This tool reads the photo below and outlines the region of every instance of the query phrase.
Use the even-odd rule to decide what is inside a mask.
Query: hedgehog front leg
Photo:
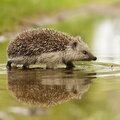
[[[76,66],[71,62],[73,61],[69,61],[64,63],[66,65],[66,69],[72,69]]]

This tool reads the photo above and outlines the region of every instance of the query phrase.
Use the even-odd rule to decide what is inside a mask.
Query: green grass
[[[39,17],[45,14],[49,14],[54,13],[60,10],[73,8],[76,7],[77,7],[83,4],[96,3],[103,4],[114,3],[120,1],[118,0],[99,0],[101,1],[95,0],[62,0],[57,0],[59,1],[53,0],[0,0],[0,33],[1,35],[4,32],[16,30],[14,29],[18,27],[17,26],[22,24],[25,18],[26,19],[29,21],[29,17],[33,15],[37,15],[37,13]]]
[[[109,4],[120,3],[120,1],[118,0],[78,0],[82,2],[82,4],[91,4],[89,3],[94,4],[92,3],[97,4]]]

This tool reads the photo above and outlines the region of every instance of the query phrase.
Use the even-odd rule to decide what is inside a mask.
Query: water
[[[11,93],[19,100],[23,102],[33,104],[38,105],[41,107],[48,107],[63,103],[72,99],[80,99],[83,94],[89,89],[89,84],[91,83],[91,79],[96,78],[91,76],[96,74],[94,73],[82,73],[78,71],[74,71],[58,70],[55,71],[51,70],[40,70],[34,69],[32,70],[16,70],[8,71],[8,88]]]
[[[120,49],[120,24],[119,19],[106,19],[98,23],[94,31],[93,40],[91,43],[93,47],[94,52],[99,59],[95,62],[75,62],[76,68],[73,70],[67,70],[63,67],[56,70],[48,70],[33,68],[27,70],[17,69],[15,68],[11,70],[6,70],[5,64],[0,64],[0,120],[21,120],[25,119],[29,120],[33,119],[38,120],[38,119],[53,120],[55,119],[60,120],[80,120],[78,119],[85,120],[120,120],[120,113],[119,115],[120,108]]]
[[[109,61],[111,62],[120,63],[120,19],[118,18],[116,19],[107,19],[103,21],[100,23],[99,24],[97,28],[98,29],[95,29],[94,39],[93,43],[94,47],[95,50],[98,55],[104,57],[104,59],[102,60],[101,58],[100,61],[106,62],[104,61],[109,62]],[[106,55],[107,57],[106,59],[105,57]]]

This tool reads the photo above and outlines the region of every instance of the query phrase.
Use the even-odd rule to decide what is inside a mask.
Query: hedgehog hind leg
[[[8,60],[6,66],[7,69],[11,69],[11,66],[12,62]]]
[[[71,62],[73,61],[69,61],[63,64],[67,65],[66,66],[66,69],[72,69],[76,66]]]

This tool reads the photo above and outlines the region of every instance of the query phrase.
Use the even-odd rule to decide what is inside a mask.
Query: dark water
[[[120,120],[120,59],[120,43],[119,45],[120,39],[120,23],[118,19],[111,19],[109,20],[105,20],[96,25],[95,30],[93,28],[93,39],[91,43],[92,49],[94,53],[99,59],[95,62],[75,62],[76,68],[73,70],[66,70],[65,68],[61,68],[54,70],[48,70],[33,68],[27,70],[17,69],[7,70],[5,66],[5,60],[3,64],[0,64],[0,120],[21,120],[25,119],[29,120],[33,119],[34,120],[42,119],[49,120],[81,120]]]

